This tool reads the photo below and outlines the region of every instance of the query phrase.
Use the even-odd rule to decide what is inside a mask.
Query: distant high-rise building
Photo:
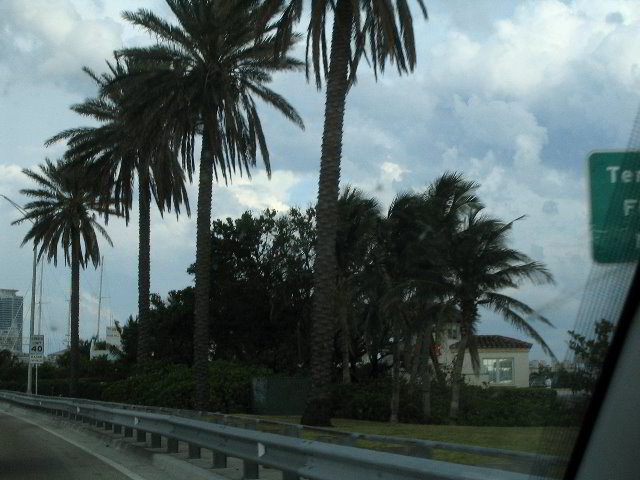
[[[9,350],[15,353],[22,353],[22,348],[23,309],[23,297],[16,294],[18,290],[6,289],[0,289],[0,350]]]

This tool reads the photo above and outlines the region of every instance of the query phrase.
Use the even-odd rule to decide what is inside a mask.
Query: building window
[[[504,384],[513,383],[513,358],[504,359],[483,359],[482,362],[483,372],[488,374],[490,384]]]

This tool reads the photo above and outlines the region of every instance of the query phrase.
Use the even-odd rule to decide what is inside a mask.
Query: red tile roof
[[[509,337],[497,335],[476,335],[475,337],[477,348],[482,349],[530,349],[533,344]],[[450,348],[456,348],[458,344],[458,341],[450,346]]]

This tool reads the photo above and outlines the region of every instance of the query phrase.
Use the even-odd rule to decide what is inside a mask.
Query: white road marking
[[[106,457],[98,453],[92,451],[88,448],[71,440],[52,430],[42,426],[34,422],[5,411],[1,412],[17,419],[33,425],[63,440],[77,448],[95,457],[118,471],[132,480],[146,480],[145,478],[137,474]]]

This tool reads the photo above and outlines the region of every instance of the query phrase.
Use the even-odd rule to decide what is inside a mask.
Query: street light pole
[[[28,354],[29,358],[28,363],[27,388],[26,394],[32,394],[32,368],[31,357],[32,339],[34,331],[35,307],[36,272],[37,262],[37,249],[34,243],[33,254],[33,262],[32,285],[31,289],[32,293],[31,303],[30,322],[29,349]],[[0,195],[22,214],[26,216],[26,212],[17,204],[5,195],[0,194]]]
[[[31,356],[32,340],[34,332],[35,304],[36,292],[35,294],[36,286],[36,277],[37,255],[37,250],[34,244],[32,287],[32,288],[30,319],[29,354],[28,372],[27,383],[27,394],[32,394],[32,369]]]

